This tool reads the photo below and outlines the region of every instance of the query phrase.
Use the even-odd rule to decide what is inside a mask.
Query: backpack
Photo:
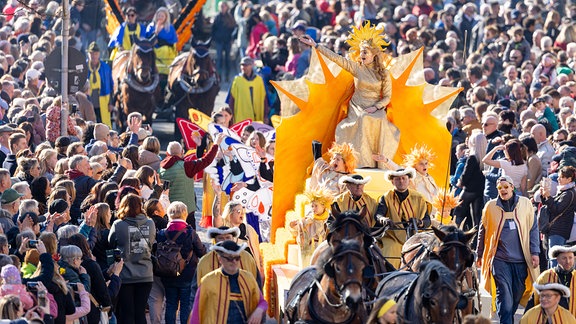
[[[187,230],[181,230],[171,240],[168,236],[167,230],[166,233],[167,241],[156,243],[156,250],[154,253],[156,261],[154,264],[154,275],[161,277],[176,277],[180,275],[190,260],[192,253],[185,259],[182,256],[181,252],[182,246],[178,245],[176,241],[180,235]]]

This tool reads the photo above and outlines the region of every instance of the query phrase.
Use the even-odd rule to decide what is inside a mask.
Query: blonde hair
[[[233,209],[238,206],[242,206],[242,204],[240,202],[236,201],[229,201],[225,206],[223,209],[222,216],[223,221],[225,226],[231,226],[230,219],[230,217],[229,217],[232,212]]]
[[[57,153],[58,154],[56,150],[49,148],[51,149],[45,149],[40,152],[38,156],[38,159],[40,164],[41,170],[40,174],[43,175],[49,171],[54,173],[54,170],[48,170],[47,162],[46,161],[52,156],[57,156]]]
[[[153,18],[153,21],[155,25],[159,14],[163,12],[166,16],[166,19],[162,27],[167,33],[170,29],[170,24],[171,26],[170,19],[171,19],[169,11],[166,7],[162,7],[158,8]]]
[[[307,190],[304,194],[308,199],[310,203],[315,202],[322,204],[324,207],[329,208],[333,201],[333,197],[331,193],[327,190],[323,188],[318,188],[320,189],[312,190]]]

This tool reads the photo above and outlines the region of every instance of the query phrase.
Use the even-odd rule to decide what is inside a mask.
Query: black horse
[[[191,49],[188,53],[184,53],[175,58],[170,67],[170,71],[168,77],[168,95],[164,106],[168,107],[175,106],[176,118],[180,118],[189,119],[188,109],[192,108],[196,109],[210,116],[213,110],[215,101],[220,89],[220,82],[215,65],[208,52],[210,40],[203,42],[194,42]],[[181,135],[175,123],[175,138],[179,140]]]
[[[436,260],[432,260],[421,264],[420,273],[401,271],[391,273],[381,281],[378,287],[377,292],[378,297],[382,297],[393,298],[398,303],[398,316],[397,323],[423,323],[452,324],[456,315],[456,309],[462,308],[466,306],[467,302],[466,298],[460,295],[456,289],[456,278],[453,272],[448,269],[444,264]]]

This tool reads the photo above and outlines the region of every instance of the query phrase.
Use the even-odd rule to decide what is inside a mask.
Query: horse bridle
[[[137,91],[145,93],[153,93],[158,85],[159,81],[159,77],[158,73],[154,73],[153,69],[154,68],[150,67],[150,74],[152,77],[152,82],[149,86],[144,86],[140,84],[133,79],[133,73],[131,72],[132,66],[132,62],[133,56],[135,52],[140,50],[144,53],[148,53],[148,52],[153,50],[153,47],[148,50],[144,49],[138,45],[136,43],[130,53],[129,57],[127,62],[125,70],[125,77],[123,81],[129,85],[129,86]],[[142,67],[136,67],[140,69]]]
[[[424,310],[423,315],[426,320],[427,323],[430,323],[431,319],[430,310],[430,306],[429,301],[431,298],[430,294],[427,291],[423,296],[423,301],[426,300],[427,302],[422,304],[425,306],[421,308]],[[440,290],[442,290],[446,287],[448,289],[450,293],[454,294],[455,296],[459,296],[459,294],[456,289],[447,284],[443,284],[440,286]],[[405,310],[407,309],[406,307]],[[447,310],[442,310],[445,311]]]
[[[451,240],[453,241],[443,242],[440,246],[439,250],[437,253],[435,252],[436,256],[441,260],[441,254],[446,251],[448,251],[451,247],[452,246],[457,246],[460,248],[464,248],[468,253],[472,253],[472,251],[468,245],[460,241],[456,240]],[[455,252],[455,261],[454,263],[457,268],[460,265],[459,254]],[[468,267],[464,264],[463,270]]]
[[[345,281],[342,285],[338,285],[337,279],[333,276],[329,276],[334,280],[337,292],[340,298],[340,304],[335,304],[331,303],[326,292],[323,289],[317,277],[314,281],[308,296],[308,302],[307,304],[310,315],[315,323],[328,324],[350,324],[354,319],[356,312],[351,312],[350,316],[344,321],[339,323],[329,322],[322,319],[316,311],[314,306],[312,303],[313,299],[311,297],[315,294],[315,290],[318,289],[323,295],[328,305],[335,308],[340,308],[346,304],[342,299],[343,298],[342,291],[348,286],[354,284],[358,285],[362,288],[363,286],[361,281],[355,280],[353,279]],[[365,265],[369,265],[369,264],[366,258],[360,251],[348,250],[344,250],[332,256],[326,263],[332,266],[335,261],[341,257],[346,256],[349,258],[356,257],[360,259]],[[351,263],[349,260],[349,266]]]

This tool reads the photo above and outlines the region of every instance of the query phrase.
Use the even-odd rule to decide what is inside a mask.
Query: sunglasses
[[[504,189],[508,190],[507,189],[511,188],[511,186],[505,185],[498,185],[497,188],[499,190]]]
[[[241,257],[239,256],[229,257],[225,256],[221,256],[221,257],[229,262],[236,262],[240,261]]]

